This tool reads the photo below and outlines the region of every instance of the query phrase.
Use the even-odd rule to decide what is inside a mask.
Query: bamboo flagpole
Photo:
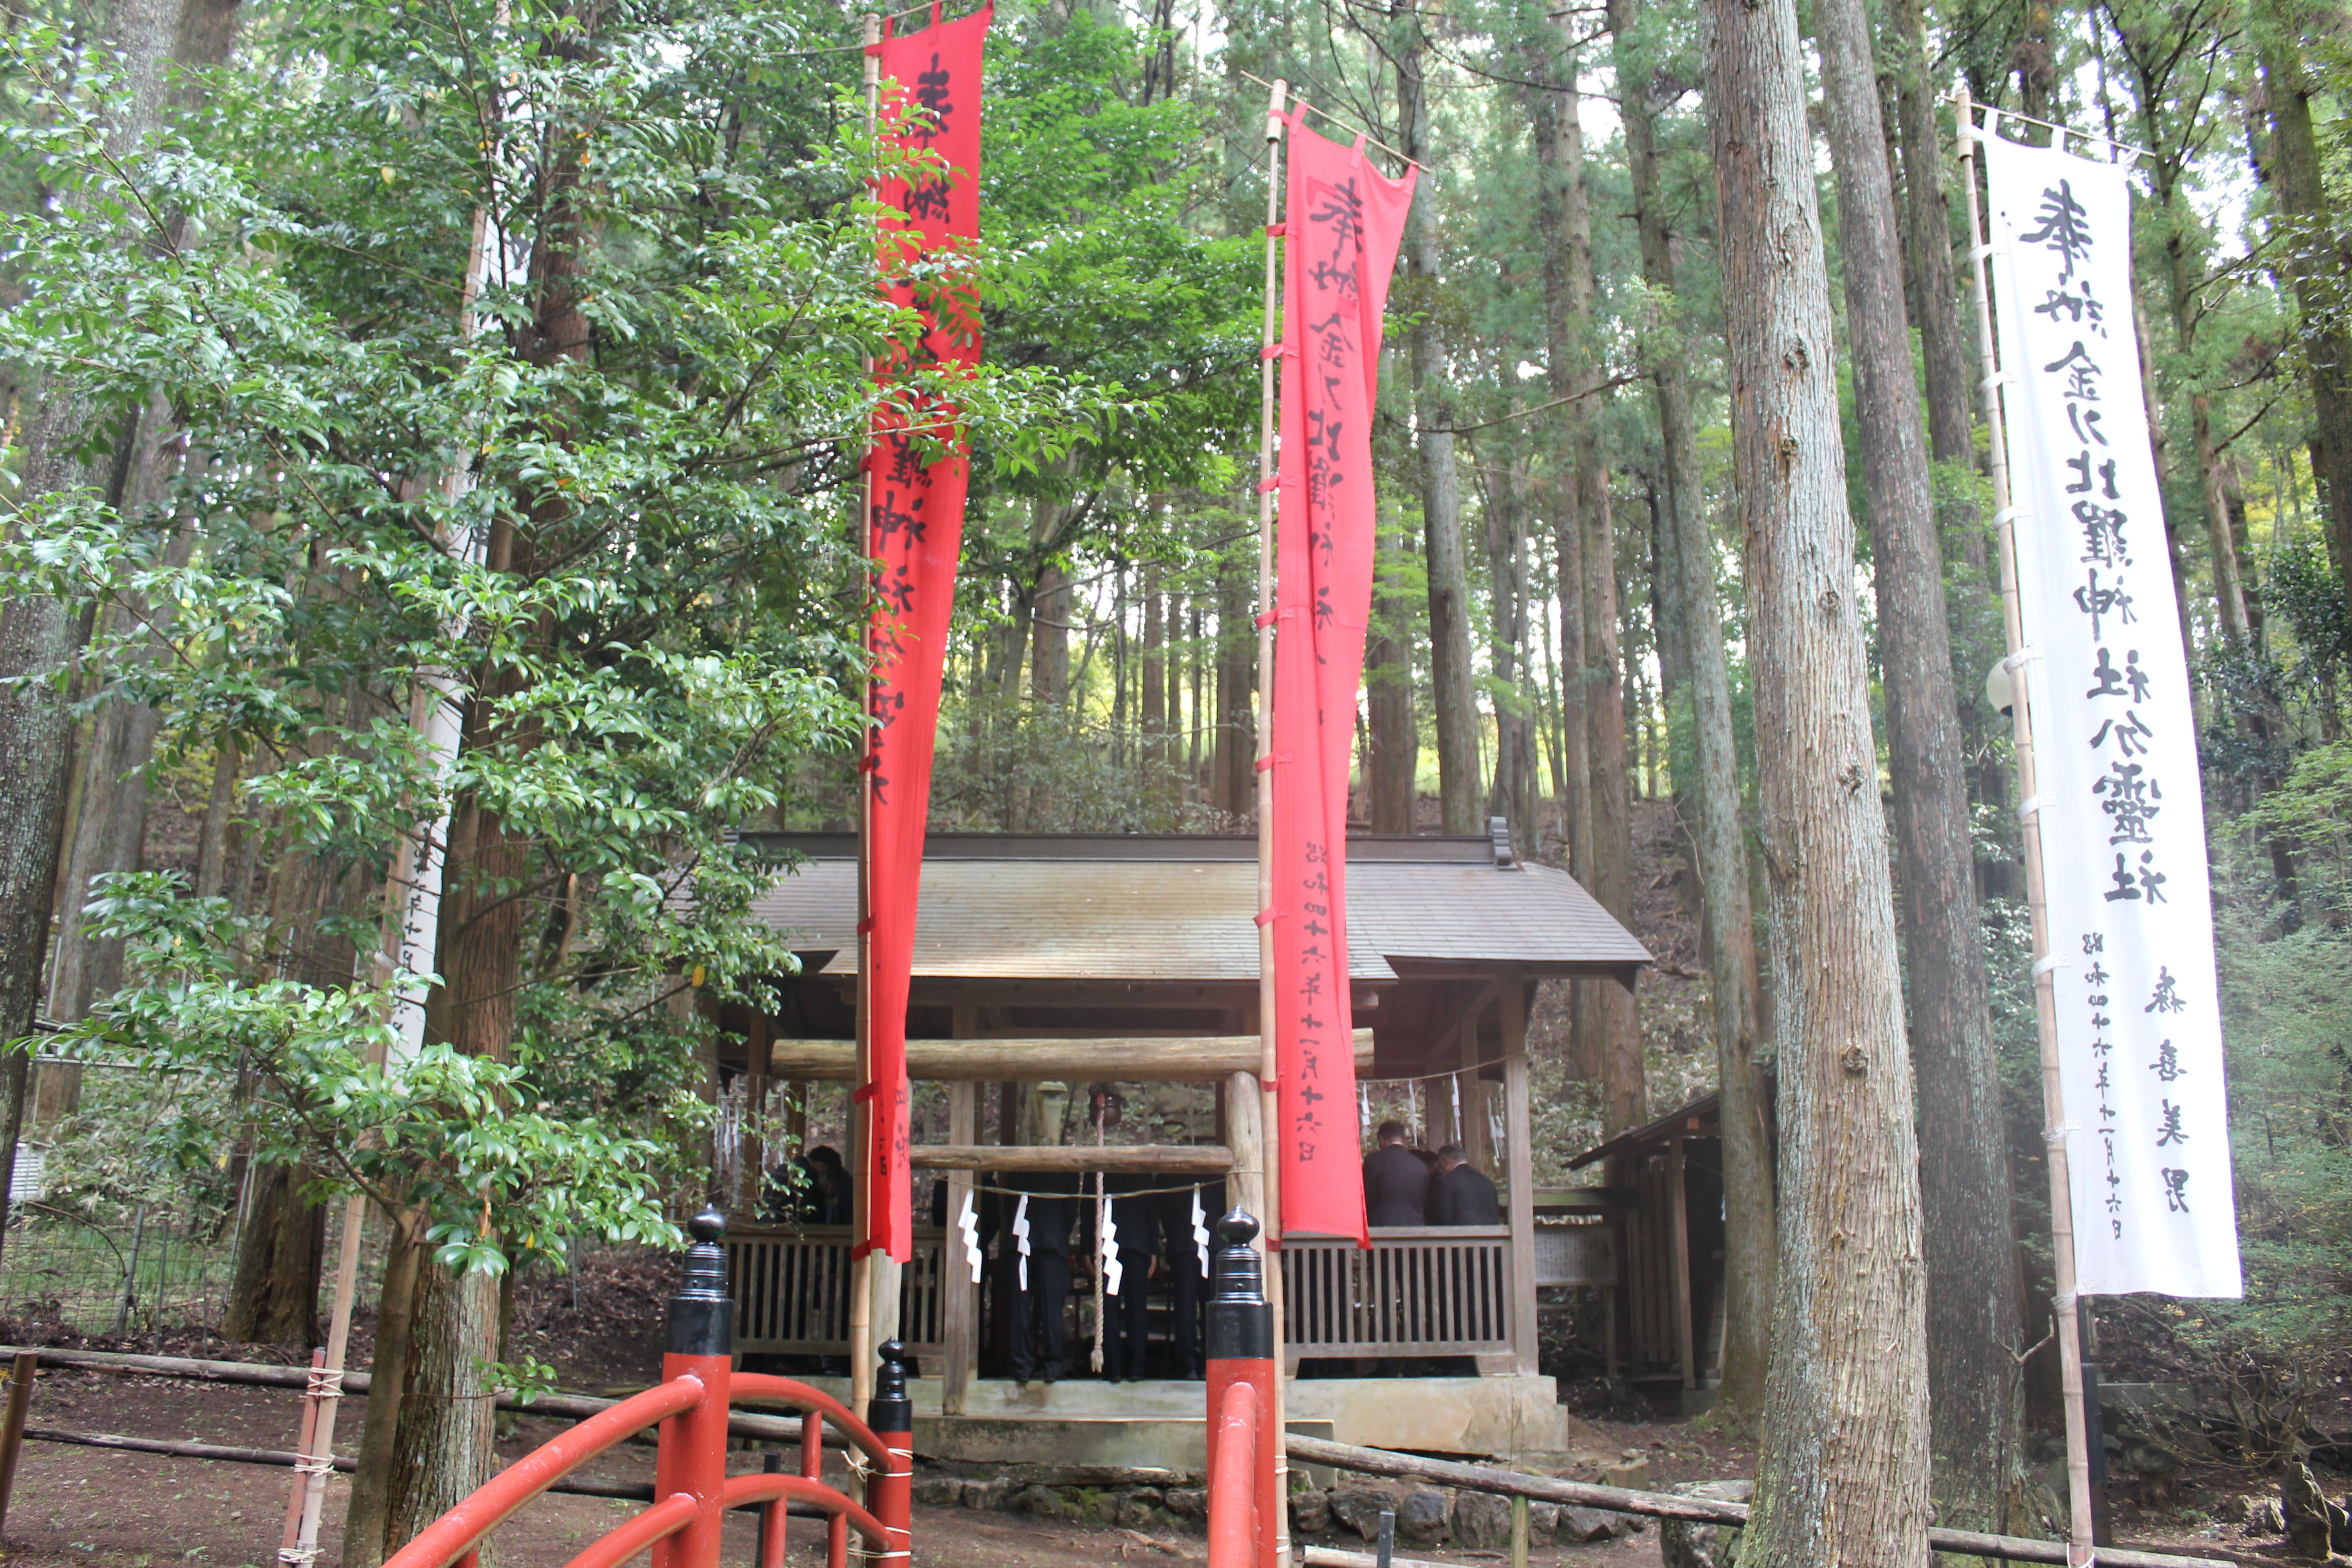
[[[1276,386],[1279,363],[1278,305],[1282,172],[1286,82],[1272,82],[1265,129],[1267,182],[1261,361],[1261,414],[1259,521],[1256,779],[1259,932],[1260,1144],[1265,1215],[1259,1215],[1267,1259],[1264,1283],[1273,1322],[1274,1391],[1271,1432],[1286,1431],[1287,1384],[1283,1274],[1280,1265],[1280,1158],[1275,942],[1271,697],[1276,655]],[[1288,1568],[1292,1549],[1286,1510],[1276,1510],[1276,1563]],[[1287,1459],[1276,1449],[1277,1496],[1287,1497]]]
[[[2070,1562],[2082,1566],[2096,1561],[2077,1300],[2071,1178],[2065,1135],[2066,1118],[2058,1041],[2055,987],[2040,813],[2032,808],[2038,786],[2025,664],[2035,655],[2024,645],[2012,493],[2002,413],[2001,386],[1986,267],[1993,247],[1987,242],[1979,197],[1973,104],[1965,87],[1957,96],[1960,158],[1969,224],[1971,289],[1978,321],[1982,411],[1989,431],[2007,654],[2003,663],[2011,678],[2013,726],[2033,957],[2032,972],[2043,1100],[2055,1279],[2054,1329],[2060,1354],[2067,1454]]]
[[[874,1130],[871,1045],[872,1012],[872,791],[863,765],[870,731],[861,728],[857,869],[858,902],[856,1026],[856,1087],[851,1100],[854,1238],[849,1324],[850,1408],[863,1413],[871,1395],[874,1376],[873,1293],[878,1281],[870,1240],[873,1193],[871,1141]],[[877,135],[882,16],[871,11],[863,16],[864,82],[868,138]],[[872,512],[872,463],[865,464],[855,542],[860,556],[867,552]],[[861,694],[861,714],[871,714],[873,678],[869,663]],[[869,589],[865,624],[871,625],[872,607]],[[870,381],[874,366],[869,355],[865,365]]]

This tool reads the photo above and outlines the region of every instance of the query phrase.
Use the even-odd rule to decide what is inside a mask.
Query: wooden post
[[[281,1534],[281,1553],[296,1549],[299,1542],[301,1519],[308,1478],[297,1468],[291,1486]],[[317,1400],[305,1398],[299,1424],[296,1453],[307,1455],[312,1452],[319,1406]],[[310,1365],[314,1373],[325,1364],[324,1348],[314,1349]]]
[[[1696,1387],[1688,1231],[1685,1141],[1678,1135],[1668,1143],[1666,1182],[1668,1264],[1672,1287],[1670,1296],[1675,1315],[1674,1332],[1682,1385],[1686,1390]]]
[[[863,1411],[873,1395],[877,1343],[874,1331],[874,1255],[863,1247],[871,1235],[872,1177],[870,1103],[853,1093],[849,1109],[851,1157],[855,1171],[853,1235],[856,1244],[850,1290],[850,1407]],[[871,1089],[872,957],[871,839],[872,795],[864,770],[870,742],[861,731],[857,869],[858,900],[856,1036],[858,1089]],[[864,61],[863,79],[869,138],[877,132],[881,16],[869,12],[863,16]],[[863,555],[872,512],[872,475],[866,474],[854,546]],[[871,674],[868,670],[861,691],[870,700]]]
[[[1526,1037],[1526,987],[1516,974],[1508,979],[1501,991],[1508,1222],[1511,1229],[1512,1335],[1519,1372],[1531,1374],[1538,1371],[1538,1353],[1533,1208],[1534,1188],[1529,1068]]]
[[[769,1093],[772,1026],[766,1013],[755,1014],[747,1034],[747,1070],[745,1120],[739,1141],[737,1214],[749,1223],[757,1221],[765,1192],[767,1149],[760,1126],[766,1114]]]
[[[2033,957],[2032,974],[2043,1093],[2046,1161],[2053,1247],[2054,1310],[2067,1452],[2071,1561],[2086,1565],[2094,1560],[2095,1535],[2083,1386],[2068,1152],[2063,1132],[2066,1121],[2056,1028],[2056,1008],[2039,812],[2023,814],[2023,845]],[[1976,131],[1969,91],[1964,87],[1958,95],[1959,153],[1969,226],[1971,287],[1979,330],[1981,405],[1988,430],[2009,669],[2011,673],[2014,742],[2020,800],[2038,799],[2019,585],[2014,521],[1986,264],[1988,254],[1977,186]]]
[[[947,1234],[942,1249],[942,1277],[940,1282],[942,1304],[942,1409],[947,1415],[964,1415],[970,1381],[976,1373],[977,1349],[976,1319],[978,1301],[976,1288],[971,1284],[971,1258],[965,1248],[960,1218],[975,1188],[971,1171],[961,1170],[948,1173]],[[955,1144],[977,1145],[977,1084],[964,1082],[949,1085],[949,1140]],[[968,1009],[956,1008],[959,1028]]]
[[[1486,1088],[1479,1064],[1482,1059],[1479,1023],[1484,1012],[1482,1007],[1474,1010],[1464,1021],[1459,1031],[1461,1109],[1455,1140],[1463,1144],[1467,1163],[1491,1176],[1496,1174],[1486,1104]]]
[[[21,1452],[30,1395],[38,1363],[37,1353],[22,1352],[15,1356],[7,1376],[5,1415],[0,1415],[0,1530],[4,1528]]]
[[[1247,1072],[1235,1072],[1226,1082],[1223,1110],[1224,1133],[1232,1152],[1231,1178],[1227,1196],[1228,1205],[1255,1215],[1261,1212],[1266,1196],[1263,1177],[1265,1163],[1261,1115],[1262,1104],[1258,1075]]]
[[[1258,605],[1256,781],[1260,976],[1257,1012],[1262,1051],[1258,1077],[1261,1206],[1254,1211],[1262,1218],[1265,1246],[1265,1288],[1273,1324],[1273,1408],[1266,1430],[1276,1436],[1275,1497],[1287,1497],[1287,1462],[1278,1438],[1286,1429],[1286,1369],[1278,1162],[1270,1156],[1280,1147],[1279,1115],[1275,1087],[1279,1075],[1276,1024],[1274,933],[1269,915],[1275,905],[1272,839],[1275,791],[1271,765],[1271,696],[1276,659],[1276,460],[1279,255],[1277,226],[1281,215],[1283,141],[1287,85],[1279,79],[1271,85],[1265,127],[1267,179],[1262,325]],[[1276,1535],[1276,1568],[1290,1568],[1291,1546],[1286,1509],[1278,1507],[1271,1526]]]

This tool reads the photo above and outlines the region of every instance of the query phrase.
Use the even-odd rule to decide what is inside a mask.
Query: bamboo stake
[[[1256,764],[1259,910],[1270,912],[1275,903],[1272,854],[1271,695],[1276,651],[1276,426],[1279,266],[1276,235],[1282,193],[1281,166],[1286,81],[1272,82],[1265,130],[1267,177],[1261,367],[1261,393]],[[1274,934],[1270,919],[1259,926],[1260,1142],[1265,1214],[1260,1216],[1267,1260],[1265,1286],[1273,1321],[1274,1390],[1271,1431],[1286,1432],[1287,1382],[1283,1280],[1278,1251],[1280,1237],[1278,1073]],[[1274,1522],[1278,1568],[1290,1568],[1292,1546],[1286,1510]],[[1286,1455],[1276,1447],[1277,1496],[1288,1495]]]
[[[2095,1561],[2080,1338],[2065,1110],[2056,1028],[2056,1008],[2040,813],[2023,815],[2024,856],[2032,941],[2035,1007],[2043,1092],[2047,1173],[2050,1192],[2055,1280],[2054,1325],[2059,1348],[2066,1440],[2070,1528],[2069,1562],[2081,1566]],[[1978,321],[1982,410],[1988,426],[2003,606],[2020,800],[2033,801],[2037,784],[2018,576],[2015,520],[2001,409],[2000,381],[1985,263],[1991,249],[1985,237],[1978,192],[1972,103],[1965,87],[1957,96],[1960,157],[1969,222],[1971,287]]]
[[[870,730],[862,730],[857,868],[858,895],[856,1080],[864,1100],[854,1095],[849,1108],[856,1175],[853,1189],[855,1249],[850,1294],[850,1408],[862,1413],[871,1396],[874,1377],[873,1294],[877,1282],[870,1247],[873,1195],[872,1141],[874,1133],[875,1086],[872,1081],[871,805],[872,789],[864,766],[870,745]],[[863,18],[864,88],[869,139],[877,133],[881,16],[869,11]],[[862,557],[866,552],[872,504],[872,478],[870,462],[863,483],[856,550]],[[862,691],[861,725],[869,723],[872,680],[870,659]],[[869,355],[865,365],[870,381],[874,366]],[[869,626],[872,606],[869,592],[866,607]]]

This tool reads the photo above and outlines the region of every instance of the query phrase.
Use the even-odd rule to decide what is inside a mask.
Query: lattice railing
[[[725,1238],[737,1304],[735,1347],[738,1352],[844,1356],[848,1351],[852,1237],[846,1226],[812,1226],[731,1231]],[[939,1355],[943,1326],[942,1272],[945,1245],[943,1233],[936,1227],[916,1226],[912,1237],[913,1257],[902,1275],[900,1319],[896,1335],[918,1359]]]
[[[1279,1251],[1284,1286],[1285,1349],[1289,1361],[1338,1356],[1469,1355],[1507,1352],[1513,1345],[1509,1229],[1507,1226],[1375,1228],[1369,1252],[1346,1240],[1298,1237],[1283,1240]]]

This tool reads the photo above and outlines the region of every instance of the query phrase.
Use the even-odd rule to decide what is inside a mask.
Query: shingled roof
[[[1254,837],[1148,835],[1045,837],[933,834],[928,842],[913,973],[925,978],[1221,982],[1255,981],[1259,970]],[[1644,948],[1566,873],[1542,865],[1507,865],[1486,837],[1358,837],[1348,843],[1350,976],[1373,984],[1398,979],[1398,966],[1515,967],[1530,974],[1623,973],[1653,961]],[[766,923],[787,933],[811,967],[830,975],[855,972],[856,892],[853,835],[761,835],[751,837],[802,858],[754,906]]]

